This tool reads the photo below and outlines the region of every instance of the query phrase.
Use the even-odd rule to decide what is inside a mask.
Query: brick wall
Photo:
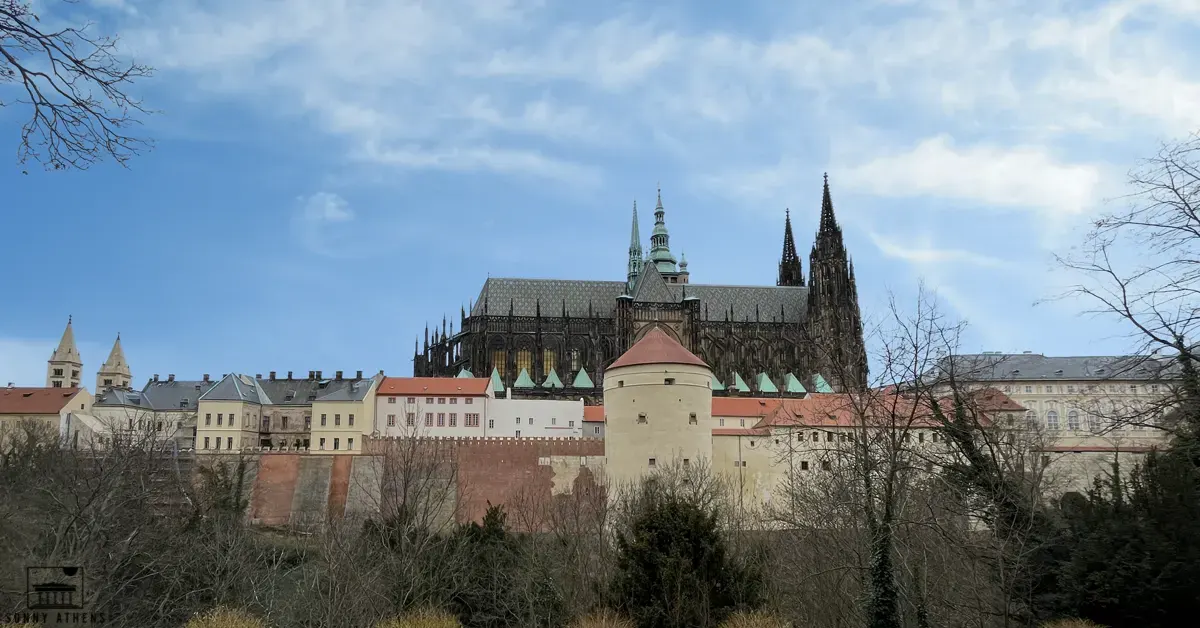
[[[595,478],[587,464],[596,466],[604,454],[604,441],[597,439],[497,438],[466,438],[462,439],[432,439],[422,442],[392,439],[366,439],[362,456],[335,456],[310,453],[264,452],[258,456],[248,515],[252,522],[263,525],[288,525],[306,527],[330,516],[340,517],[346,513],[375,514],[387,507],[390,478],[421,460],[435,460],[430,469],[456,491],[446,506],[448,515],[461,522],[481,519],[489,504],[506,506],[514,526],[525,527],[514,511],[543,509],[554,497]]]

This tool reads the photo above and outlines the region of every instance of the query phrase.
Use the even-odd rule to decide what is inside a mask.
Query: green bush
[[[400,617],[383,621],[377,624],[375,628],[461,628],[461,624],[455,616],[440,610],[432,609],[425,609],[408,613]]]
[[[267,624],[260,619],[242,610],[219,607],[203,614],[195,616],[186,624],[185,628],[266,628]]]
[[[767,613],[759,611],[752,612],[740,612],[733,615],[719,626],[721,628],[789,628],[791,624]]]
[[[612,611],[606,609],[601,611],[590,614],[577,620],[571,624],[571,628],[636,628],[635,624],[631,621],[624,618]]]

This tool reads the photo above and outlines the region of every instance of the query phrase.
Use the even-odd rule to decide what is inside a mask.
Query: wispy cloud
[[[904,261],[922,268],[928,268],[940,265],[948,265],[963,264],[987,268],[998,268],[1004,266],[1005,262],[999,258],[961,249],[935,247],[932,242],[933,238],[927,234],[914,240],[910,239],[903,243],[876,233],[872,232],[869,237],[879,250],[887,257]]]
[[[329,192],[318,192],[310,196],[297,199],[298,205],[292,218],[293,232],[305,248],[311,252],[325,257],[336,258],[350,257],[360,253],[347,238],[354,236],[353,225],[356,215],[344,198]]]

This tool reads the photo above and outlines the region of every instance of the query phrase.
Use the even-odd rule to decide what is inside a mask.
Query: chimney
[[[322,379],[322,371],[318,370],[316,371],[315,372],[315,378],[319,380]]]
[[[308,373],[308,379],[311,380],[315,379],[315,374],[316,372],[312,370],[311,369]]]
[[[269,374],[269,379],[272,381],[276,380],[276,372],[274,371],[270,371]]]
[[[288,371],[287,374],[287,378],[288,380],[292,380],[293,378],[293,371]]]
[[[363,377],[363,371],[361,370],[357,370],[356,373],[356,379],[362,379]]]
[[[175,380],[175,376],[174,374],[170,374],[169,373],[167,382],[174,382]]]
[[[210,380],[210,374],[205,373],[204,375],[203,373],[203,381],[205,382],[209,382]]]
[[[159,374],[154,374],[153,377],[153,381],[155,382],[159,381]]]
[[[262,378],[262,374],[260,373],[256,373],[255,378],[257,380],[261,380]]]
[[[343,379],[343,371],[339,370],[335,372],[335,379],[339,381]]]

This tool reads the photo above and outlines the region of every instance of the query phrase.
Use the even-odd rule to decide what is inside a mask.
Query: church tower
[[[818,373],[831,380],[842,390],[858,388],[867,384],[867,364],[862,324],[853,267],[843,241],[842,232],[834,214],[827,176],[825,174],[820,224],[810,256],[810,271],[807,320],[809,333],[813,340],[813,365]]]
[[[60,388],[79,388],[81,381],[82,361],[75,342],[71,317],[69,317],[67,326],[63,333],[58,346],[48,362],[46,386]]]
[[[132,380],[131,372],[123,352],[119,332],[108,358],[97,373],[95,390],[97,394],[108,389],[128,389]]]
[[[776,286],[805,286],[805,281],[802,271],[801,262],[796,252],[789,210],[785,210],[785,229],[783,247]]]
[[[642,273],[643,257],[643,252],[640,240],[640,235],[636,199],[633,204],[633,211],[630,246],[628,252],[629,256],[627,274],[627,286],[626,290],[627,294],[632,294],[637,278]]]
[[[655,210],[655,224],[651,238],[650,260],[661,274],[677,274],[676,258],[671,254],[669,247],[669,235],[665,223],[665,213],[661,196],[661,188],[659,188],[657,202]]]

